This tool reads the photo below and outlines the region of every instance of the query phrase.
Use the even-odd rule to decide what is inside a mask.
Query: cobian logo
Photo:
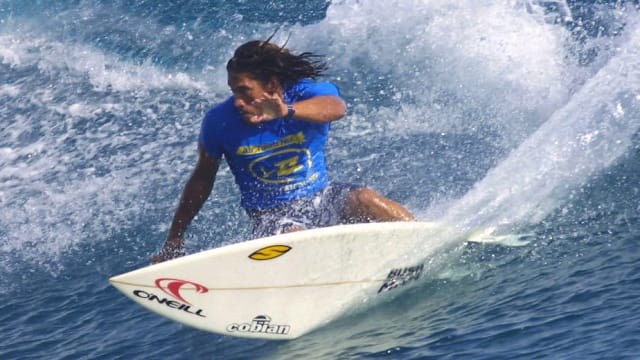
[[[292,248],[285,245],[274,245],[270,246],[257,250],[248,257],[254,260],[270,260],[281,256],[288,252]]]
[[[179,300],[184,303],[191,305],[193,305],[183,297],[181,293],[185,290],[194,290],[198,293],[208,293],[208,288],[200,284],[190,281],[178,279],[170,278],[160,278],[155,281],[155,285],[164,292],[169,295]]]
[[[250,323],[233,323],[228,325],[226,329],[229,332],[254,333],[261,333],[270,334],[285,335],[289,334],[291,327],[290,325],[277,325],[271,323],[271,317],[264,315],[259,315],[254,318]]]

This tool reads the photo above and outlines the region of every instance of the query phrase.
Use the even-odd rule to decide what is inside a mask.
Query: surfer
[[[150,259],[155,263],[185,255],[183,237],[187,228],[211,193],[221,159],[225,158],[240,190],[242,205],[252,222],[254,238],[310,228],[349,223],[399,221],[414,221],[414,217],[405,207],[365,186],[330,182],[326,166],[324,150],[331,123],[345,116],[346,107],[337,87],[332,83],[314,81],[326,71],[326,63],[317,60],[318,56],[309,52],[295,54],[268,41],[251,41],[239,46],[227,64],[228,84],[233,95],[209,111],[202,121],[199,138],[199,157],[193,171],[184,188],[169,231],[168,237],[161,251]]]

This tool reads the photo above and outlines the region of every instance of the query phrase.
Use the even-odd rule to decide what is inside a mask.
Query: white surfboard
[[[425,266],[415,258],[424,259],[437,250],[454,234],[441,225],[424,222],[396,222],[386,223],[343,225],[296,232],[243,242],[201,252],[140,269],[111,278],[110,282],[131,299],[150,310],[181,323],[211,332],[233,336],[269,339],[290,339],[298,337],[326,324],[358,304],[386,294],[414,281],[422,275]],[[419,256],[413,253],[419,248]]]

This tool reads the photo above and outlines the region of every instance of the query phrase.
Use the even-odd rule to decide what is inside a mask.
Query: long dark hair
[[[270,38],[265,41],[256,40],[248,42],[242,45],[235,50],[234,55],[227,63],[227,71],[230,73],[247,73],[253,78],[266,84],[275,77],[285,89],[303,79],[308,78],[314,79],[320,76],[326,71],[327,67],[325,62],[321,60],[321,56],[310,52],[304,52],[296,55],[291,53],[283,46],[281,47],[269,42]]]

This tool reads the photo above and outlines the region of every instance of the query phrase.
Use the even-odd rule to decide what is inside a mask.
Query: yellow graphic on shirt
[[[281,161],[274,165],[278,168],[277,175],[283,177],[304,169],[304,165],[301,165],[298,163],[300,158],[299,156],[294,156],[294,157]]]
[[[267,151],[294,144],[303,144],[305,141],[305,136],[303,132],[300,132],[295,134],[287,136],[283,138],[279,141],[273,144],[240,146],[236,151],[236,154],[241,155],[255,155],[263,153]]]
[[[291,182],[301,178],[295,174],[312,167],[311,157],[311,152],[307,149],[284,149],[258,158],[252,161],[249,166],[249,170],[251,174],[261,181],[271,184],[281,184]]]

